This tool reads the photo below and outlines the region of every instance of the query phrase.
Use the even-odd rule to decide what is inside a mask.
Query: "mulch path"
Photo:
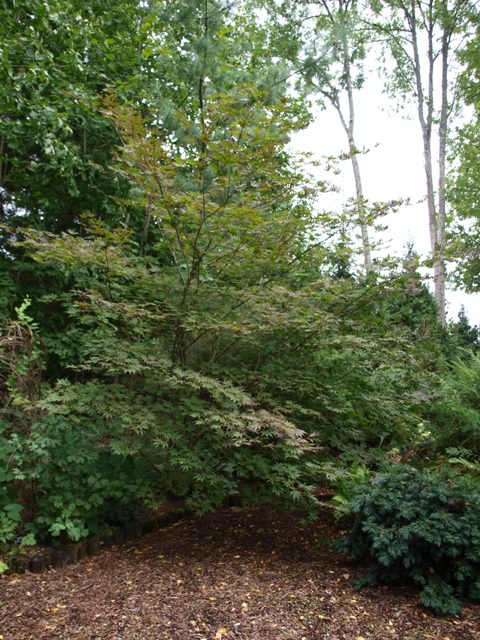
[[[352,584],[362,571],[326,548],[325,541],[338,533],[329,515],[314,525],[303,526],[295,516],[279,513],[267,507],[246,510],[232,507],[201,518],[185,520],[129,543],[102,552],[97,556],[61,570],[4,577],[0,581],[0,640],[78,639],[83,640],[474,640],[480,639],[480,605],[466,605],[461,616],[450,619],[435,617],[419,606],[414,590],[384,588],[355,591]]]

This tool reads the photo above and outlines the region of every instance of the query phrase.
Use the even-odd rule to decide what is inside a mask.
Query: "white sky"
[[[429,247],[428,220],[426,203],[422,202],[425,192],[425,181],[420,130],[413,105],[398,113],[391,108],[392,104],[381,92],[381,81],[374,76],[356,96],[356,129],[355,140],[358,148],[368,148],[369,152],[359,156],[359,161],[365,197],[370,201],[387,201],[399,198],[410,199],[411,204],[402,206],[397,214],[392,214],[381,220],[389,229],[381,235],[385,248],[382,252],[397,255],[404,254],[406,244],[412,241],[417,252],[424,256],[428,255]],[[293,142],[294,149],[312,152],[317,160],[329,155],[336,155],[347,150],[345,133],[333,108],[323,110],[317,109],[315,120],[309,128],[297,134]],[[341,189],[341,193],[325,195],[321,202],[322,209],[340,210],[343,203],[355,194],[351,162],[345,161],[341,163],[342,175],[330,177]],[[466,295],[460,291],[448,290],[447,294],[449,318],[456,319],[460,306],[464,305],[471,324],[480,324],[480,295]],[[408,121],[405,114],[412,114]]]

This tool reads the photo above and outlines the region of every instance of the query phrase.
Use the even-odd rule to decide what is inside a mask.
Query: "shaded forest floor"
[[[245,510],[234,508],[179,523],[58,571],[4,577],[0,581],[0,640],[56,639],[155,640],[438,640],[472,640],[480,638],[480,606],[467,605],[459,618],[440,619],[424,611],[412,590],[378,588],[355,592],[353,582],[362,572],[328,549],[327,540],[338,534],[330,517],[304,528],[293,515],[280,514],[268,508]]]

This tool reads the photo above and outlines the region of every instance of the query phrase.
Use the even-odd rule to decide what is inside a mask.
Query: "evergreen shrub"
[[[357,587],[385,584],[404,584],[413,583],[421,587],[420,600],[426,606],[439,613],[452,615],[459,612],[461,599],[480,600],[480,494],[478,484],[471,478],[458,475],[448,470],[420,470],[401,464],[389,464],[366,485],[359,485],[358,492],[351,502],[351,507],[356,516],[356,521],[348,536],[340,541],[337,548],[354,559],[371,561],[371,565],[362,579],[357,582]]]

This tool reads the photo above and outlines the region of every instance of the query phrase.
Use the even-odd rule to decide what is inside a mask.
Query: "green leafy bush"
[[[219,507],[232,495],[244,503],[267,502],[312,512],[317,506],[313,488],[319,477],[319,463],[333,459],[338,466],[376,465],[386,452],[417,440],[422,411],[431,398],[430,351],[423,348],[415,327],[426,312],[423,303],[411,310],[403,299],[411,300],[417,289],[376,275],[361,283],[351,278],[321,278],[325,257],[319,231],[323,224],[328,238],[338,225],[329,215],[317,215],[311,206],[318,187],[285,152],[285,140],[304,121],[295,105],[272,104],[254,87],[245,86],[209,99],[200,122],[183,113],[186,136],[180,151],[163,129],[154,130],[133,111],[104,103],[125,141],[118,158],[119,174],[130,182],[125,204],[134,211],[146,211],[143,246],[128,223],[117,228],[90,215],[84,217],[82,233],[55,234],[26,229],[12,240],[15,251],[25,251],[51,275],[52,286],[32,301],[32,316],[27,315],[29,300],[17,309],[18,320],[8,324],[0,343],[0,390],[7,424],[0,434],[0,447],[8,448],[4,487],[10,504],[22,505],[21,518],[8,535],[19,535],[26,526],[38,536],[77,539],[128,514],[112,513],[112,505],[124,507],[138,498],[180,497],[197,514]],[[391,294],[400,298],[400,312],[386,304]],[[53,304],[55,320],[49,318]]]
[[[414,583],[421,587],[420,600],[427,607],[444,614],[456,614],[460,609],[460,598],[476,600],[480,598],[480,491],[471,478],[457,475],[446,469],[441,471],[419,470],[400,464],[392,464],[373,478],[369,484],[359,487],[358,493],[351,503],[352,510],[357,514],[357,520],[349,535],[339,543],[338,549],[355,559],[373,561],[365,576],[357,583],[358,587],[369,585]]]
[[[351,502],[361,487],[365,486],[369,481],[371,477],[371,472],[365,465],[359,464],[353,465],[347,468],[340,466],[336,463],[327,462],[322,465],[321,469],[329,485],[333,488],[335,492],[330,503],[337,519],[347,517],[352,515]]]
[[[459,359],[452,363],[450,370],[439,382],[437,397],[427,411],[427,418],[434,427],[434,447],[438,453],[444,454],[448,448],[459,447],[475,455],[480,455],[480,356],[467,353],[463,360]]]
[[[26,434],[13,429],[6,423],[0,426],[0,452],[8,452],[7,465],[1,472],[0,479],[0,542],[9,542],[26,531],[33,532],[40,540],[51,539],[68,539],[77,540],[94,532],[106,522],[108,507],[113,502],[124,503],[147,496],[152,480],[144,462],[127,455],[117,455],[106,449],[101,440],[104,436],[92,423],[89,430],[85,424],[67,420],[62,416],[43,416]]]

